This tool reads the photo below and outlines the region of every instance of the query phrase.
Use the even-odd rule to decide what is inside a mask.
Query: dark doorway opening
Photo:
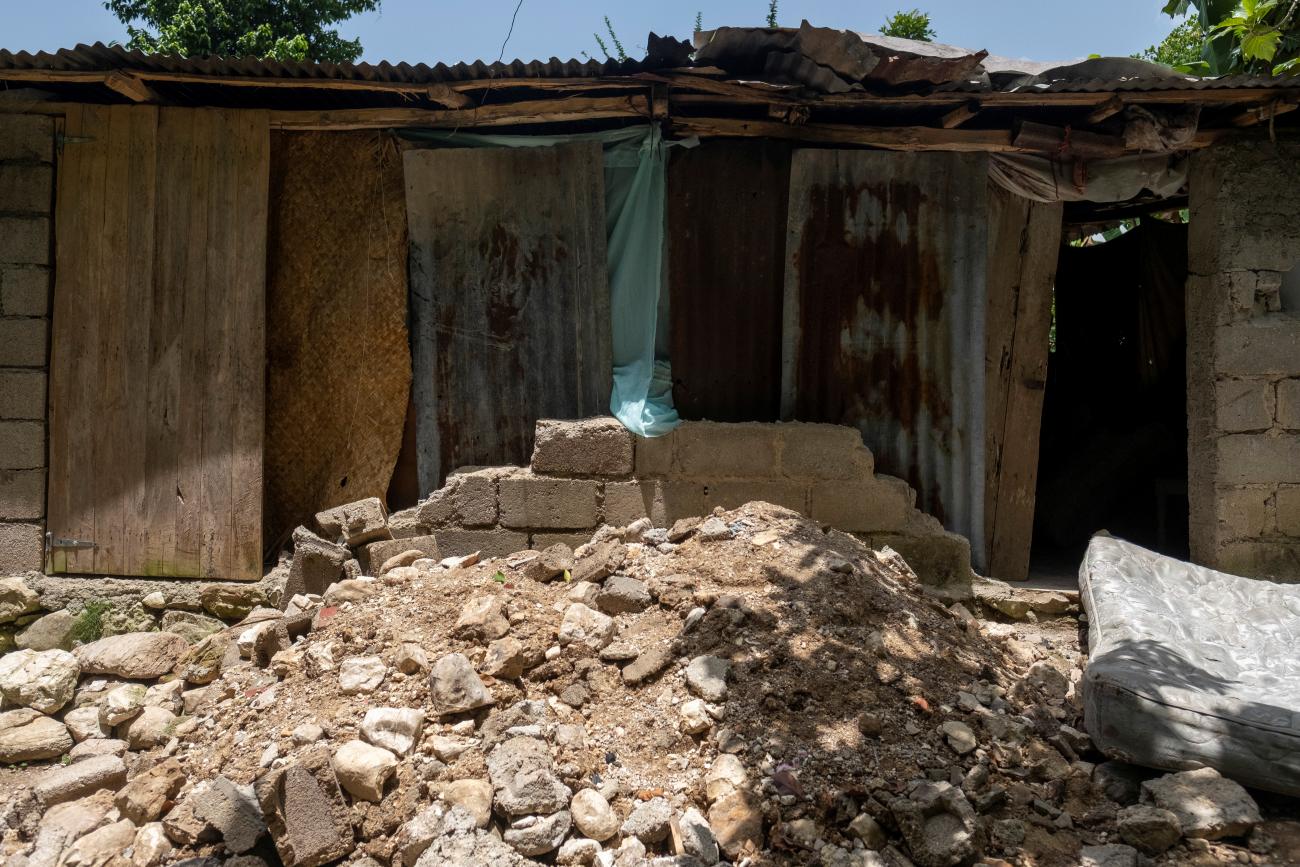
[[[1183,560],[1188,557],[1185,281],[1187,274],[1187,224],[1144,216],[1120,235],[1102,243],[1096,235],[1081,243],[1063,242],[1057,269],[1053,331],[1042,423],[1031,566],[1031,578],[1062,577],[1075,575],[1090,536],[1100,529]],[[1068,227],[1064,237],[1079,236]]]

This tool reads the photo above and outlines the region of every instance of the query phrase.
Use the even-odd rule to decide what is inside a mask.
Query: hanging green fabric
[[[602,132],[556,136],[487,135],[427,130],[398,130],[405,138],[455,147],[543,147],[582,139],[602,142],[606,214],[607,270],[611,304],[611,338],[614,369],[610,410],[630,431],[645,437],[661,436],[671,431],[680,421],[672,402],[670,360],[655,353],[663,266],[667,148],[676,145],[693,146],[697,141],[665,142],[656,124]]]

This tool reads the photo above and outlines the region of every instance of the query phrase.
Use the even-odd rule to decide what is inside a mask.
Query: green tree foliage
[[[769,5],[766,20],[766,26],[770,28],[776,28],[779,26],[777,21],[778,7],[778,0],[769,0]]]
[[[615,59],[626,62],[629,58],[613,26],[610,18],[607,14],[604,18],[605,27],[611,43],[606,42],[599,33],[593,33],[593,37],[606,59]],[[612,42],[613,51],[609,50]]]
[[[128,27],[127,47],[147,52],[175,53],[187,56],[212,55],[231,57],[251,56],[281,60],[308,60],[334,62],[354,61],[361,53],[360,40],[345,40],[331,25],[379,7],[380,0],[105,0],[104,6]]]
[[[917,9],[913,9],[909,11],[900,11],[888,18],[880,30],[883,35],[928,42],[933,40],[936,34],[931,24],[930,15]]]
[[[1206,36],[1198,15],[1193,13],[1175,27],[1159,45],[1152,46],[1132,56],[1136,58],[1146,60],[1189,72],[1193,70],[1201,60],[1201,53]]]
[[[1180,16],[1194,9],[1204,26],[1205,35],[1198,60],[1188,70],[1201,74],[1221,75],[1233,73],[1270,74],[1292,74],[1300,71],[1300,0],[1167,0],[1163,11],[1172,16]]]

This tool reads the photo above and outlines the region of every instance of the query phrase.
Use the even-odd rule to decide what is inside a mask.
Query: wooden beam
[[[945,114],[941,119],[940,126],[945,129],[956,129],[977,115],[980,110],[980,103],[976,100],[972,100],[956,107]]]
[[[107,87],[137,103],[155,103],[159,101],[157,94],[135,76],[119,72],[109,73],[104,82]]]
[[[1126,105],[1117,93],[1105,102],[1093,109],[1091,113],[1085,118],[1086,125],[1094,125],[1099,124],[1123,110]]]
[[[1057,155],[1063,158],[1075,157],[1088,158],[1108,158],[1122,156],[1126,151],[1123,139],[1117,136],[1109,136],[1071,128],[1024,121],[1018,127],[1013,142],[1019,149]]]
[[[1234,127],[1248,127],[1300,108],[1300,103],[1292,99],[1284,100],[1274,100],[1263,105],[1252,107],[1232,118],[1230,122]]]
[[[471,98],[449,87],[445,84],[430,84],[426,92],[429,99],[449,109],[463,109],[473,104]]]
[[[795,125],[769,120],[747,120],[723,118],[672,117],[670,121],[673,131],[683,134],[729,137],[759,137],[875,147],[885,149],[911,151],[983,151],[1006,152],[1020,150],[1012,145],[1010,133],[1005,130],[945,130],[928,127],[872,127],[817,123]]]
[[[272,128],[299,130],[364,129],[395,127],[466,128],[633,117],[651,118],[652,112],[650,102],[644,94],[618,97],[580,97],[507,103],[489,103],[460,110],[435,110],[412,108],[349,109],[301,111],[270,111],[269,116]]]
[[[787,91],[770,85],[752,85],[729,81],[724,81],[697,75],[683,74],[669,75],[649,73],[641,73],[634,77],[644,80],[667,84],[672,87],[729,97],[742,102],[761,103],[800,103],[808,101],[799,98]]]

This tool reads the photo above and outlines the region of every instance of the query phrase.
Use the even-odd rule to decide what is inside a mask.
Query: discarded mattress
[[[1229,575],[1163,556],[1104,534],[1092,538],[1080,574],[1082,604],[1089,617],[1089,660],[1083,681],[1085,720],[1095,745],[1109,756],[1155,768],[1177,770],[1208,766],[1249,786],[1300,796],[1300,587]]]

